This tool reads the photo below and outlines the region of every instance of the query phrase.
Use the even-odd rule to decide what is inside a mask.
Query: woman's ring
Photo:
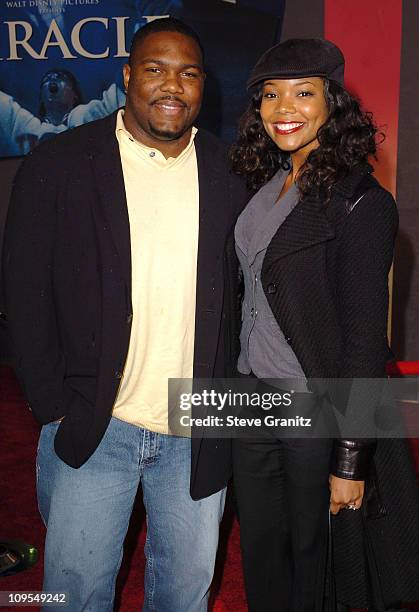
[[[357,510],[357,507],[355,503],[351,503],[347,505],[346,508],[352,510]]]

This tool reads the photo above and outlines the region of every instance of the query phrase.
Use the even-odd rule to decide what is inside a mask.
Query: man
[[[81,96],[79,85],[74,75],[70,71],[59,69],[51,69],[46,72],[41,80],[39,116],[41,120],[56,126],[66,122],[70,113],[76,106],[80,104]]]
[[[172,18],[153,21],[136,33],[124,74],[127,97],[125,111],[70,131],[40,145],[25,159],[15,182],[5,236],[4,269],[6,300],[17,371],[36,419],[44,425],[40,438],[37,467],[39,507],[47,527],[44,590],[69,592],[69,610],[111,611],[116,577],[122,557],[122,547],[138,485],[142,485],[148,528],[144,610],[163,612],[194,612],[206,610],[224,501],[224,488],[229,476],[228,446],[214,440],[194,441],[191,472],[191,440],[167,435],[167,378],[209,377],[223,374],[224,358],[223,251],[225,241],[244,202],[244,190],[229,173],[224,149],[212,135],[192,127],[201,105],[205,77],[201,45],[193,30]]]
[[[102,94],[102,98],[90,100],[87,104],[78,104],[68,112],[56,107],[62,106],[62,100],[51,100],[49,109],[52,113],[48,121],[45,113],[46,108],[44,103],[41,99],[41,118],[36,117],[26,109],[22,107],[10,96],[0,90],[0,155],[5,156],[25,155],[40,142],[66,130],[106,116],[125,104],[125,95],[114,82]],[[60,78],[59,89],[54,93],[61,94],[65,82]],[[41,87],[41,96],[44,92],[45,85],[49,86],[53,83],[48,79]],[[63,122],[54,124],[54,120]],[[57,71],[52,72],[57,75]]]

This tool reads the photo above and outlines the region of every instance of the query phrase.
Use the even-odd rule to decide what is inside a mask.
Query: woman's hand
[[[364,494],[365,485],[365,481],[356,481],[347,479],[343,479],[333,475],[330,475],[329,479],[330,497],[330,512],[335,515],[343,508],[347,508],[348,507],[354,510],[358,510],[361,507]]]

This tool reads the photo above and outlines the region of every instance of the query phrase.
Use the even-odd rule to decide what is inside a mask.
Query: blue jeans
[[[37,485],[39,509],[46,526],[44,591],[65,591],[69,593],[69,606],[64,609],[73,612],[107,612],[113,609],[115,582],[122,558],[124,541],[138,487],[141,482],[147,518],[146,560],[144,612],[201,612],[206,611],[217,549],[219,525],[224,508],[225,490],[198,501],[193,501],[189,493],[190,465],[190,439],[158,434],[112,418],[106,433],[95,452],[79,470],[70,467],[58,458],[53,447],[58,424],[52,423],[42,427],[37,455]]]

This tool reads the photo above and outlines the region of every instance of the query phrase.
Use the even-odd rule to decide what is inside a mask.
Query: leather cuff
[[[353,440],[335,440],[332,453],[331,469],[331,473],[337,477],[352,480],[366,480],[368,476],[372,459],[376,446],[375,440],[367,439],[355,439]]]

